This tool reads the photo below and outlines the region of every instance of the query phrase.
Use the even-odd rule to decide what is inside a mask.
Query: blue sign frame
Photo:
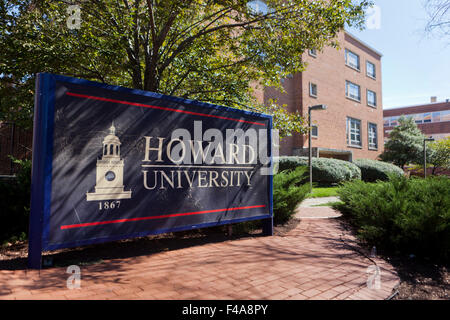
[[[51,202],[52,190],[52,166],[54,154],[55,92],[56,82],[63,83],[81,85],[96,89],[103,89],[135,95],[165,100],[189,106],[204,108],[208,110],[214,109],[234,115],[256,117],[268,121],[268,141],[271,141],[272,116],[186,99],[179,98],[145,91],[104,84],[81,79],[74,78],[46,73],[39,73],[36,77],[35,110],[34,117],[33,148],[32,178],[31,191],[31,207],[29,231],[29,246],[28,267],[36,269],[41,269],[42,252],[63,248],[73,247],[137,237],[163,233],[172,232],[236,223],[253,220],[263,220],[263,234],[268,235],[273,235],[273,175],[267,175],[269,191],[269,206],[266,214],[239,219],[220,221],[170,228],[163,228],[156,230],[151,230],[123,235],[104,236],[93,239],[75,240],[69,243],[55,244],[49,243]],[[272,166],[272,145],[268,142],[268,152],[270,156],[270,166]]]

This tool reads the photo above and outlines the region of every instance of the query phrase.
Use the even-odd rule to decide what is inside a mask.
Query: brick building
[[[385,140],[389,137],[389,133],[394,127],[398,125],[398,118],[403,115],[413,117],[416,123],[423,133],[425,135],[433,138],[437,140],[450,136],[450,101],[448,100],[444,102],[436,102],[436,98],[432,97],[430,103],[421,105],[401,107],[384,110],[383,114],[384,116],[384,136]]]
[[[311,50],[303,55],[303,59],[308,64],[306,70],[283,80],[283,85],[286,93],[282,93],[273,88],[267,88],[257,94],[258,99],[267,103],[269,99],[276,99],[279,104],[286,104],[289,111],[298,110],[304,117],[308,117],[308,106],[323,104],[327,105],[327,110],[319,111],[312,111],[313,132],[312,137],[313,156],[328,157],[349,160],[361,158],[376,159],[383,151],[383,116],[382,103],[381,54],[347,32],[341,32],[338,37],[341,48],[325,47],[322,52]],[[280,155],[308,155],[308,135],[294,134],[281,140]]]

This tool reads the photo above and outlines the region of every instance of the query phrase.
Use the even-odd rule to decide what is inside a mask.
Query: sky
[[[395,107],[430,103],[430,96],[437,96],[437,102],[450,99],[450,38],[445,39],[429,35],[424,31],[428,16],[424,8],[424,0],[374,0],[375,7],[369,11],[365,29],[361,31],[351,28],[346,28],[349,32],[382,54],[382,86],[383,110]]]

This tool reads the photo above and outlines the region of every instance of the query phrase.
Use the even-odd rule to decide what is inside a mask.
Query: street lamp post
[[[324,105],[316,105],[314,106],[309,106],[308,109],[308,117],[309,135],[308,133],[309,139],[309,151],[308,155],[309,171],[310,191],[311,194],[312,190],[312,140],[311,135],[312,131],[311,112],[313,110],[326,110],[328,106]]]
[[[430,142],[435,140],[432,138],[425,138],[423,142],[423,155],[424,171],[424,176],[425,180],[427,176],[427,172],[426,163],[427,165],[426,156],[426,142]]]

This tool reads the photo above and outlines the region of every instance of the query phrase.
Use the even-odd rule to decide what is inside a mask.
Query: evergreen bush
[[[350,162],[336,159],[326,158],[312,158],[313,181],[322,184],[334,184],[346,181],[359,180],[361,179],[361,171],[357,166]],[[276,160],[279,164],[279,170],[292,170],[299,166],[308,166],[308,157],[298,157],[292,156],[290,157],[280,157]]]
[[[337,193],[343,203],[336,206],[349,220],[356,228],[358,237],[369,245],[374,245],[380,248],[402,252],[406,254],[414,254],[450,262],[450,179],[444,176],[440,177],[431,177],[426,179],[408,178],[394,174],[389,177],[389,181],[373,183],[358,181],[344,183]]]
[[[385,181],[389,180],[389,174],[396,174],[400,176],[404,174],[403,170],[397,166],[392,164],[380,161],[365,159],[357,159],[352,162],[361,170],[361,179],[366,182],[374,182],[378,180]]]
[[[305,199],[309,192],[309,184],[302,184],[303,177],[307,170],[307,167],[298,167],[293,170],[288,170],[277,173],[273,179],[273,201],[274,223],[276,225],[282,224],[288,221],[294,215],[296,206]]]

